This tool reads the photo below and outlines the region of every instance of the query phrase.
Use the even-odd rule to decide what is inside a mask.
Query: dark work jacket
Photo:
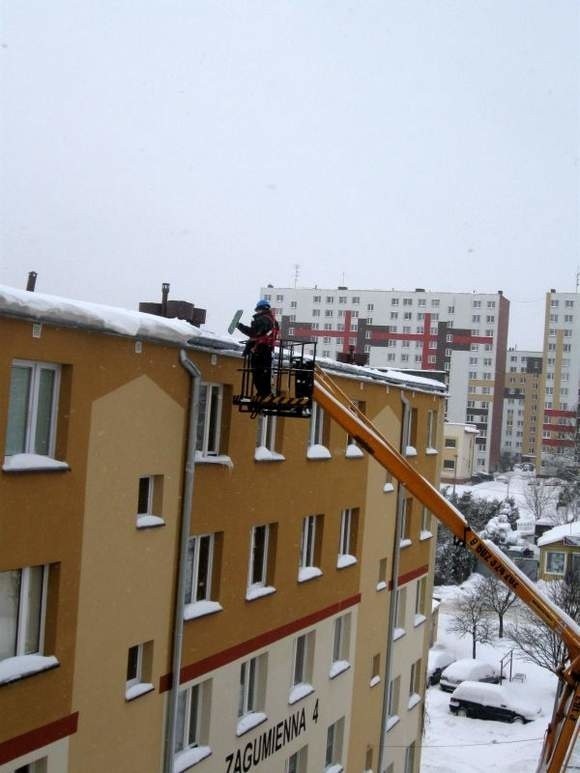
[[[238,330],[249,337],[246,347],[246,352],[255,351],[259,348],[266,347],[269,349],[273,349],[276,338],[278,325],[270,309],[269,310],[255,312],[250,326],[240,323],[236,326]]]

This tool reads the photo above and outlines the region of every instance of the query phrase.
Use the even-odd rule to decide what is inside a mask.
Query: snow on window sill
[[[234,467],[232,460],[229,456],[225,455],[206,455],[199,451],[195,451],[195,464],[212,464],[226,466],[230,468]]]
[[[387,582],[385,581],[379,581],[376,586],[376,590],[379,591],[385,590],[387,587]]]
[[[351,665],[348,661],[344,660],[340,660],[338,661],[334,661],[329,672],[329,679],[334,679],[335,678],[349,669],[350,669]]]
[[[426,621],[426,616],[422,614],[415,614],[414,619],[414,627],[417,627]]]
[[[138,529],[154,528],[162,526],[165,526],[165,521],[162,517],[151,514],[137,514],[137,520],[136,525]]]
[[[305,567],[300,567],[298,575],[298,582],[302,583],[313,579],[322,575],[323,573],[321,569],[317,567],[311,566],[307,566]]]
[[[314,688],[311,684],[307,683],[299,683],[294,685],[290,692],[288,702],[291,705],[306,697],[314,692]]]
[[[173,769],[173,773],[180,773],[192,767],[212,754],[212,749],[208,746],[199,746],[194,748],[186,750],[176,754],[174,758]]]
[[[386,728],[387,732],[393,728],[400,720],[400,717],[397,715],[393,715],[387,719]]]
[[[41,471],[45,472],[60,471],[66,471],[70,469],[69,465],[66,462],[58,461],[49,456],[36,454],[22,453],[4,457],[4,462],[2,468],[3,472],[36,472]]]
[[[410,445],[405,447],[405,456],[410,457],[412,457],[417,456],[417,452],[416,448]]]
[[[336,763],[326,767],[325,766],[324,773],[342,773],[344,769],[342,765],[340,763]]]
[[[285,461],[286,457],[277,452],[271,450],[264,446],[257,446],[254,452],[254,460],[258,462]]]
[[[383,487],[383,492],[385,493],[389,493],[394,491],[394,485],[391,483],[385,483],[385,485]]]
[[[154,690],[154,685],[150,683],[139,683],[127,688],[125,692],[125,701],[131,701]]]
[[[203,600],[184,605],[184,611],[183,616],[184,620],[189,620],[215,613],[223,610],[223,608],[219,602]]]
[[[370,679],[369,683],[369,687],[373,687],[377,685],[381,682],[381,678],[379,675],[375,675]]]
[[[356,444],[352,443],[347,446],[345,454],[346,458],[361,458],[365,455],[363,452]]]
[[[276,592],[276,588],[272,586],[257,586],[250,586],[247,590],[245,597],[247,601],[251,601],[262,597],[270,595]]]
[[[421,541],[429,539],[433,537],[432,531],[422,530],[419,536],[419,540]]]
[[[308,459],[315,460],[327,459],[332,458],[331,452],[324,446],[319,444],[313,444],[308,447],[306,455]]]
[[[29,655],[11,657],[0,661],[0,685],[15,681],[58,667],[60,664],[57,658],[53,656]]]
[[[403,538],[405,539],[401,539],[399,544],[400,548],[404,548],[409,546],[412,544],[412,540],[408,538]]]
[[[438,449],[430,447],[427,447],[425,450],[425,454],[428,455],[437,455],[438,453]]]
[[[393,632],[393,639],[394,641],[399,639],[403,637],[406,633],[405,629],[399,628],[395,628]]]
[[[353,565],[357,563],[357,559],[355,556],[348,554],[339,554],[337,561],[337,568],[342,569]]]
[[[238,737],[242,735],[266,721],[267,717],[265,713],[261,712],[252,712],[245,715],[239,720],[237,725],[236,734]]]
[[[408,709],[410,710],[416,706],[417,704],[421,702],[421,697],[418,693],[413,693],[409,698],[408,705]]]

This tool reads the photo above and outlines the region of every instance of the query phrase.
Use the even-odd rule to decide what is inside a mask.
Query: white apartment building
[[[537,439],[537,456],[543,470],[547,473],[559,463],[570,464],[578,463],[580,459],[579,447],[578,412],[580,381],[580,294],[572,292],[561,292],[551,289],[546,295],[545,322],[543,348],[544,372],[540,396],[544,409],[538,418]]]
[[[353,290],[346,287],[330,288],[286,288],[269,285],[261,288],[261,296],[269,300],[281,325],[282,337],[294,340],[317,340],[317,356],[335,359],[341,354],[367,355],[370,367],[446,371],[449,392],[446,417],[448,421],[474,423],[477,429],[475,468],[481,471],[496,469],[499,462],[505,378],[507,339],[509,319],[509,301],[502,293],[450,292],[388,290]]]

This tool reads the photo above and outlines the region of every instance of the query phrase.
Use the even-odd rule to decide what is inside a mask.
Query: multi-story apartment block
[[[509,459],[515,461],[534,461],[536,452],[536,434],[538,418],[543,409],[540,402],[543,363],[542,352],[509,349],[507,353],[506,378],[503,415],[501,452]]]
[[[447,406],[447,419],[452,422],[474,421],[478,430],[475,464],[480,471],[496,468],[499,463],[509,314],[509,302],[502,293],[467,293],[385,290],[351,290],[345,287],[332,289],[310,288],[281,288],[269,286],[261,288],[262,295],[269,300],[279,316],[283,336],[297,340],[317,339],[319,355],[330,358],[351,351],[359,356],[367,354],[370,367],[434,370],[445,370],[448,374],[449,396]]]
[[[536,437],[536,451],[537,463],[543,471],[549,473],[563,466],[580,464],[580,448],[576,440],[580,437],[579,426],[580,355],[580,295],[576,293],[557,292],[553,289],[546,294],[543,358],[544,371],[541,383],[540,400],[544,410],[538,414]]]
[[[231,401],[239,380],[240,347],[180,321],[0,287],[0,437],[4,446],[0,490],[0,773],[135,773],[145,771],[213,773],[385,770],[410,773],[419,771],[435,533],[431,515],[315,405],[311,419],[263,417],[255,421],[233,409]],[[435,486],[438,482],[445,391],[439,382],[394,372],[380,373],[345,365],[331,374],[373,422]]]

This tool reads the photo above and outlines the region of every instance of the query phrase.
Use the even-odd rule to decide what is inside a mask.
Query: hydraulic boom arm
[[[314,400],[381,465],[386,469],[470,550],[552,630],[558,633],[566,644],[570,658],[569,663],[563,664],[560,675],[561,687],[559,699],[546,735],[542,756],[538,770],[554,773],[564,770],[578,732],[577,727],[580,714],[580,628],[573,620],[539,592],[536,586],[491,542],[483,539],[471,529],[463,515],[441,495],[439,491],[418,473],[414,468],[386,439],[322,370],[317,367],[313,394]]]

